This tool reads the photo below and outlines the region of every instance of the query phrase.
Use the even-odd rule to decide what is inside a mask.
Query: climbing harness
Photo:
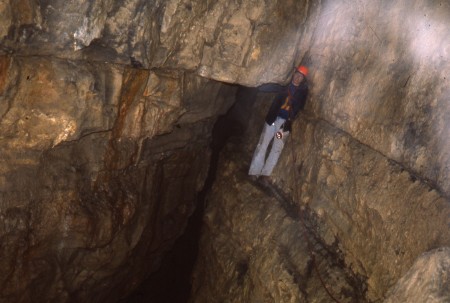
[[[288,89],[288,94],[289,94],[286,98],[284,103],[281,107],[280,109],[281,109],[285,110],[289,112],[291,107],[291,103],[290,98],[291,100],[291,95]]]
[[[304,213],[302,210],[299,210],[300,215],[300,219],[304,228],[302,233],[305,240],[307,244],[308,249],[313,265],[313,267],[323,287],[331,299],[336,303],[340,303],[332,294],[326,285],[318,269],[318,268],[313,251],[311,242],[306,232],[307,231],[307,227],[305,222]],[[297,163],[295,154],[294,149],[294,139],[291,133],[291,150],[293,162],[294,172],[294,201],[299,202],[299,194],[297,180],[298,180],[297,171]],[[291,111],[289,111],[289,115],[291,116]],[[302,162],[301,166],[304,163]]]
[[[293,99],[290,85],[287,90],[288,94],[288,96],[286,97],[284,102],[280,109],[287,111],[290,116],[291,111],[292,99]],[[298,88],[294,88],[294,94],[297,89]]]

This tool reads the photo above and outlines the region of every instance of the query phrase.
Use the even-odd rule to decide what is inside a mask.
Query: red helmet
[[[308,74],[308,68],[306,66],[300,65],[299,65],[296,70],[302,74],[306,77]]]

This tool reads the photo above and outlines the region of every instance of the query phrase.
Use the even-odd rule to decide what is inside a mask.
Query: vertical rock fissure
[[[211,155],[208,173],[202,190],[198,192],[195,210],[189,219],[185,231],[177,240],[174,244],[173,248],[163,257],[160,269],[148,277],[135,292],[119,302],[123,303],[154,302],[182,303],[188,302],[191,290],[191,276],[196,260],[199,247],[198,246],[203,220],[204,211],[207,204],[207,196],[214,183],[217,171],[220,153],[228,141],[232,136],[238,136],[245,127],[241,124],[246,120],[238,116],[242,109],[235,109],[244,103],[251,102],[255,96],[253,88],[243,88],[237,92],[236,100],[236,104],[224,115],[218,118],[212,130],[211,141]],[[237,105],[239,99],[243,99],[241,104]]]

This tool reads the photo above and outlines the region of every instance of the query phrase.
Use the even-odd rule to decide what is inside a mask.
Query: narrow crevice
[[[216,176],[220,153],[230,138],[240,136],[247,127],[248,118],[248,113],[253,103],[256,96],[256,89],[252,88],[240,87],[237,92],[235,103],[226,114],[218,118],[212,130],[210,165],[203,189],[198,194],[196,204],[196,209],[189,219],[185,232],[175,243],[172,249],[165,256],[162,260],[160,269],[148,277],[135,292],[126,298],[120,301],[120,303],[142,303],[146,302],[161,303],[183,303],[188,302],[190,296],[191,286],[191,275],[193,271],[198,252],[198,246],[201,234],[201,230],[204,211],[206,204],[206,198],[215,180]]]

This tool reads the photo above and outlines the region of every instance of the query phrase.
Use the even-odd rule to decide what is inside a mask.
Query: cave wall
[[[1,302],[96,302],[115,301],[137,286],[146,275],[157,269],[162,256],[182,232],[194,208],[197,194],[202,189],[208,168],[210,130],[217,115],[224,113],[234,99],[235,88],[179,71],[134,69],[123,65],[68,60],[51,57],[3,56],[1,75],[2,82],[0,136],[1,140],[0,209]]]
[[[449,149],[448,124],[450,88],[447,74],[450,69],[448,58],[450,4],[443,1],[397,1],[393,3],[382,1],[375,3],[362,2],[352,5],[344,1],[324,4],[311,47],[311,66],[318,66],[311,79],[313,87],[309,105],[312,121],[297,124],[296,131],[299,136],[295,143],[298,158],[303,160],[301,200],[321,215],[334,236],[340,240],[343,250],[348,251],[346,263],[368,277],[370,299],[381,299],[394,281],[404,274],[418,256],[429,250],[450,244],[449,225],[450,221],[448,180],[449,168]],[[332,12],[336,9],[341,12],[334,16]],[[284,167],[290,164],[285,158]]]
[[[145,68],[183,69],[193,71],[199,75],[221,81],[251,85],[272,81],[285,81],[290,70],[296,63],[296,59],[304,54],[305,49],[297,46],[304,42],[309,33],[298,30],[316,6],[308,1],[266,1],[262,0],[242,1],[215,0],[211,1],[179,1],[114,0],[74,1],[52,0],[44,1],[22,0],[16,2],[8,1],[0,3],[0,30],[1,52],[25,56],[46,55],[72,59],[91,60],[129,65]],[[278,30],[272,31],[275,26]],[[295,13],[295,18],[291,17]]]
[[[311,102],[313,112],[336,127],[343,130],[359,141],[369,146],[421,176],[445,195],[449,196],[448,177],[449,157],[448,116],[449,80],[447,75],[450,64],[448,60],[449,42],[448,27],[449,5],[446,1],[403,1],[392,3],[382,1],[375,4],[360,4],[351,6],[344,2],[338,2],[325,4],[311,49],[315,50],[311,55],[312,66],[318,61],[318,67],[312,79],[314,95],[322,97]],[[329,15],[336,9],[343,12],[330,20]]]
[[[425,252],[450,245],[450,209],[448,185],[449,162],[448,114],[450,64],[448,60],[450,5],[444,1],[357,1],[321,1],[304,26],[315,29],[302,61],[310,67],[310,96],[305,111],[294,124],[293,135],[287,145],[272,177],[276,187],[283,191],[299,209],[311,210],[319,224],[311,233],[311,237],[320,237],[325,247],[339,252],[348,268],[365,284],[364,301],[415,302],[415,293],[423,293],[439,302],[447,302],[450,298],[447,287],[449,268],[446,262],[431,262],[413,273],[408,272],[415,260]],[[300,227],[295,231],[284,228],[284,224],[267,224],[270,217],[289,213],[283,208],[266,212],[250,223],[246,221],[243,208],[236,200],[247,203],[238,197],[250,190],[256,197],[261,190],[256,184],[247,189],[249,180],[242,179],[258,140],[264,117],[272,97],[261,94],[255,104],[249,130],[241,143],[233,146],[221,168],[229,185],[214,190],[207,211],[205,233],[202,243],[203,255],[199,258],[194,278],[194,289],[199,302],[206,302],[227,285],[232,285],[231,298],[246,298],[250,302],[258,302],[252,294],[264,292],[268,301],[295,302],[301,298],[307,302],[316,302],[305,294],[299,294],[299,275],[308,281],[304,264],[309,260],[308,251],[292,241],[289,259],[281,256],[285,238],[302,232]],[[324,269],[325,282],[342,302],[361,302],[345,292],[345,285],[339,285]],[[393,291],[402,294],[397,297],[390,297],[390,290],[406,272],[414,281],[403,282]],[[268,277],[256,272],[260,267],[273,269]],[[219,277],[223,282],[218,286],[210,279],[204,277]],[[248,269],[243,275],[239,269],[243,259]],[[434,277],[427,283],[421,283],[421,277]],[[260,236],[258,228],[267,229],[265,236]],[[259,265],[261,254],[270,256]],[[267,202],[261,199],[259,203],[283,203],[278,200]],[[325,296],[320,302],[331,302],[331,297]],[[239,239],[224,240],[230,234]],[[247,166],[238,163],[247,158]],[[264,206],[252,206],[259,212]],[[232,197],[233,190],[243,191]],[[242,288],[236,286],[238,277]],[[240,244],[247,249],[237,249]]]
[[[22,0],[0,2],[0,153],[0,215],[2,222],[0,233],[1,290],[0,300],[6,302],[80,302],[101,302],[118,300],[138,285],[146,275],[158,268],[162,256],[182,232],[195,204],[197,193],[203,185],[209,163],[209,143],[212,126],[217,116],[225,113],[232,103],[236,87],[209,80],[254,85],[271,80],[284,82],[299,53],[296,45],[301,35],[294,30],[306,19],[308,2],[273,2],[185,1],[101,0],[95,1]],[[284,38],[284,46],[278,43],[279,34],[270,30],[273,23],[293,34]],[[274,46],[290,54],[281,61],[272,51]],[[301,17],[292,21],[287,18],[291,11],[302,12]],[[274,68],[267,70],[262,62],[273,62]]]
[[[296,205],[309,209],[319,224],[313,229],[326,249],[338,249],[346,265],[367,283],[366,299],[379,301],[423,252],[449,244],[448,120],[449,72],[449,3],[437,0],[393,1],[257,1],[190,1],[98,0],[94,1],[30,0],[0,2],[0,204],[1,300],[6,302],[55,301],[64,302],[77,301],[96,302],[113,301],[137,286],[144,275],[158,267],[159,260],[183,229],[207,172],[210,134],[215,118],[230,107],[236,88],[212,80],[254,86],[268,82],[286,83],[294,66],[301,61],[310,67],[310,98],[304,115],[294,125],[294,142],[289,142],[273,177],[277,184],[290,197],[299,197]],[[206,222],[218,222],[205,231],[201,256],[208,256],[208,263],[200,258],[196,272],[221,279],[200,285],[194,282],[199,300],[213,295],[226,301],[229,282],[246,284],[264,299],[267,285],[276,300],[305,297],[321,289],[316,276],[308,294],[298,288],[299,278],[308,276],[310,260],[296,244],[297,223],[287,222],[290,232],[277,234],[276,238],[287,237],[279,256],[255,259],[255,248],[265,256],[275,249],[271,235],[278,219],[266,226],[265,214],[284,218],[287,210],[275,207],[252,221],[237,216],[231,228],[223,223],[243,211],[227,202],[225,193],[239,192],[255,144],[270,97],[259,97],[244,140],[236,145],[240,151],[224,157],[221,165],[225,180],[210,199]],[[247,250],[239,248],[243,241],[235,231],[263,225],[268,229],[260,231],[261,242],[250,237]],[[276,269],[261,281],[259,277],[268,264]],[[292,168],[291,144],[295,147],[297,167]],[[246,288],[234,288],[237,298],[252,298],[241,294]],[[235,173],[243,175],[241,179],[228,178]],[[285,288],[293,291],[282,297]]]

